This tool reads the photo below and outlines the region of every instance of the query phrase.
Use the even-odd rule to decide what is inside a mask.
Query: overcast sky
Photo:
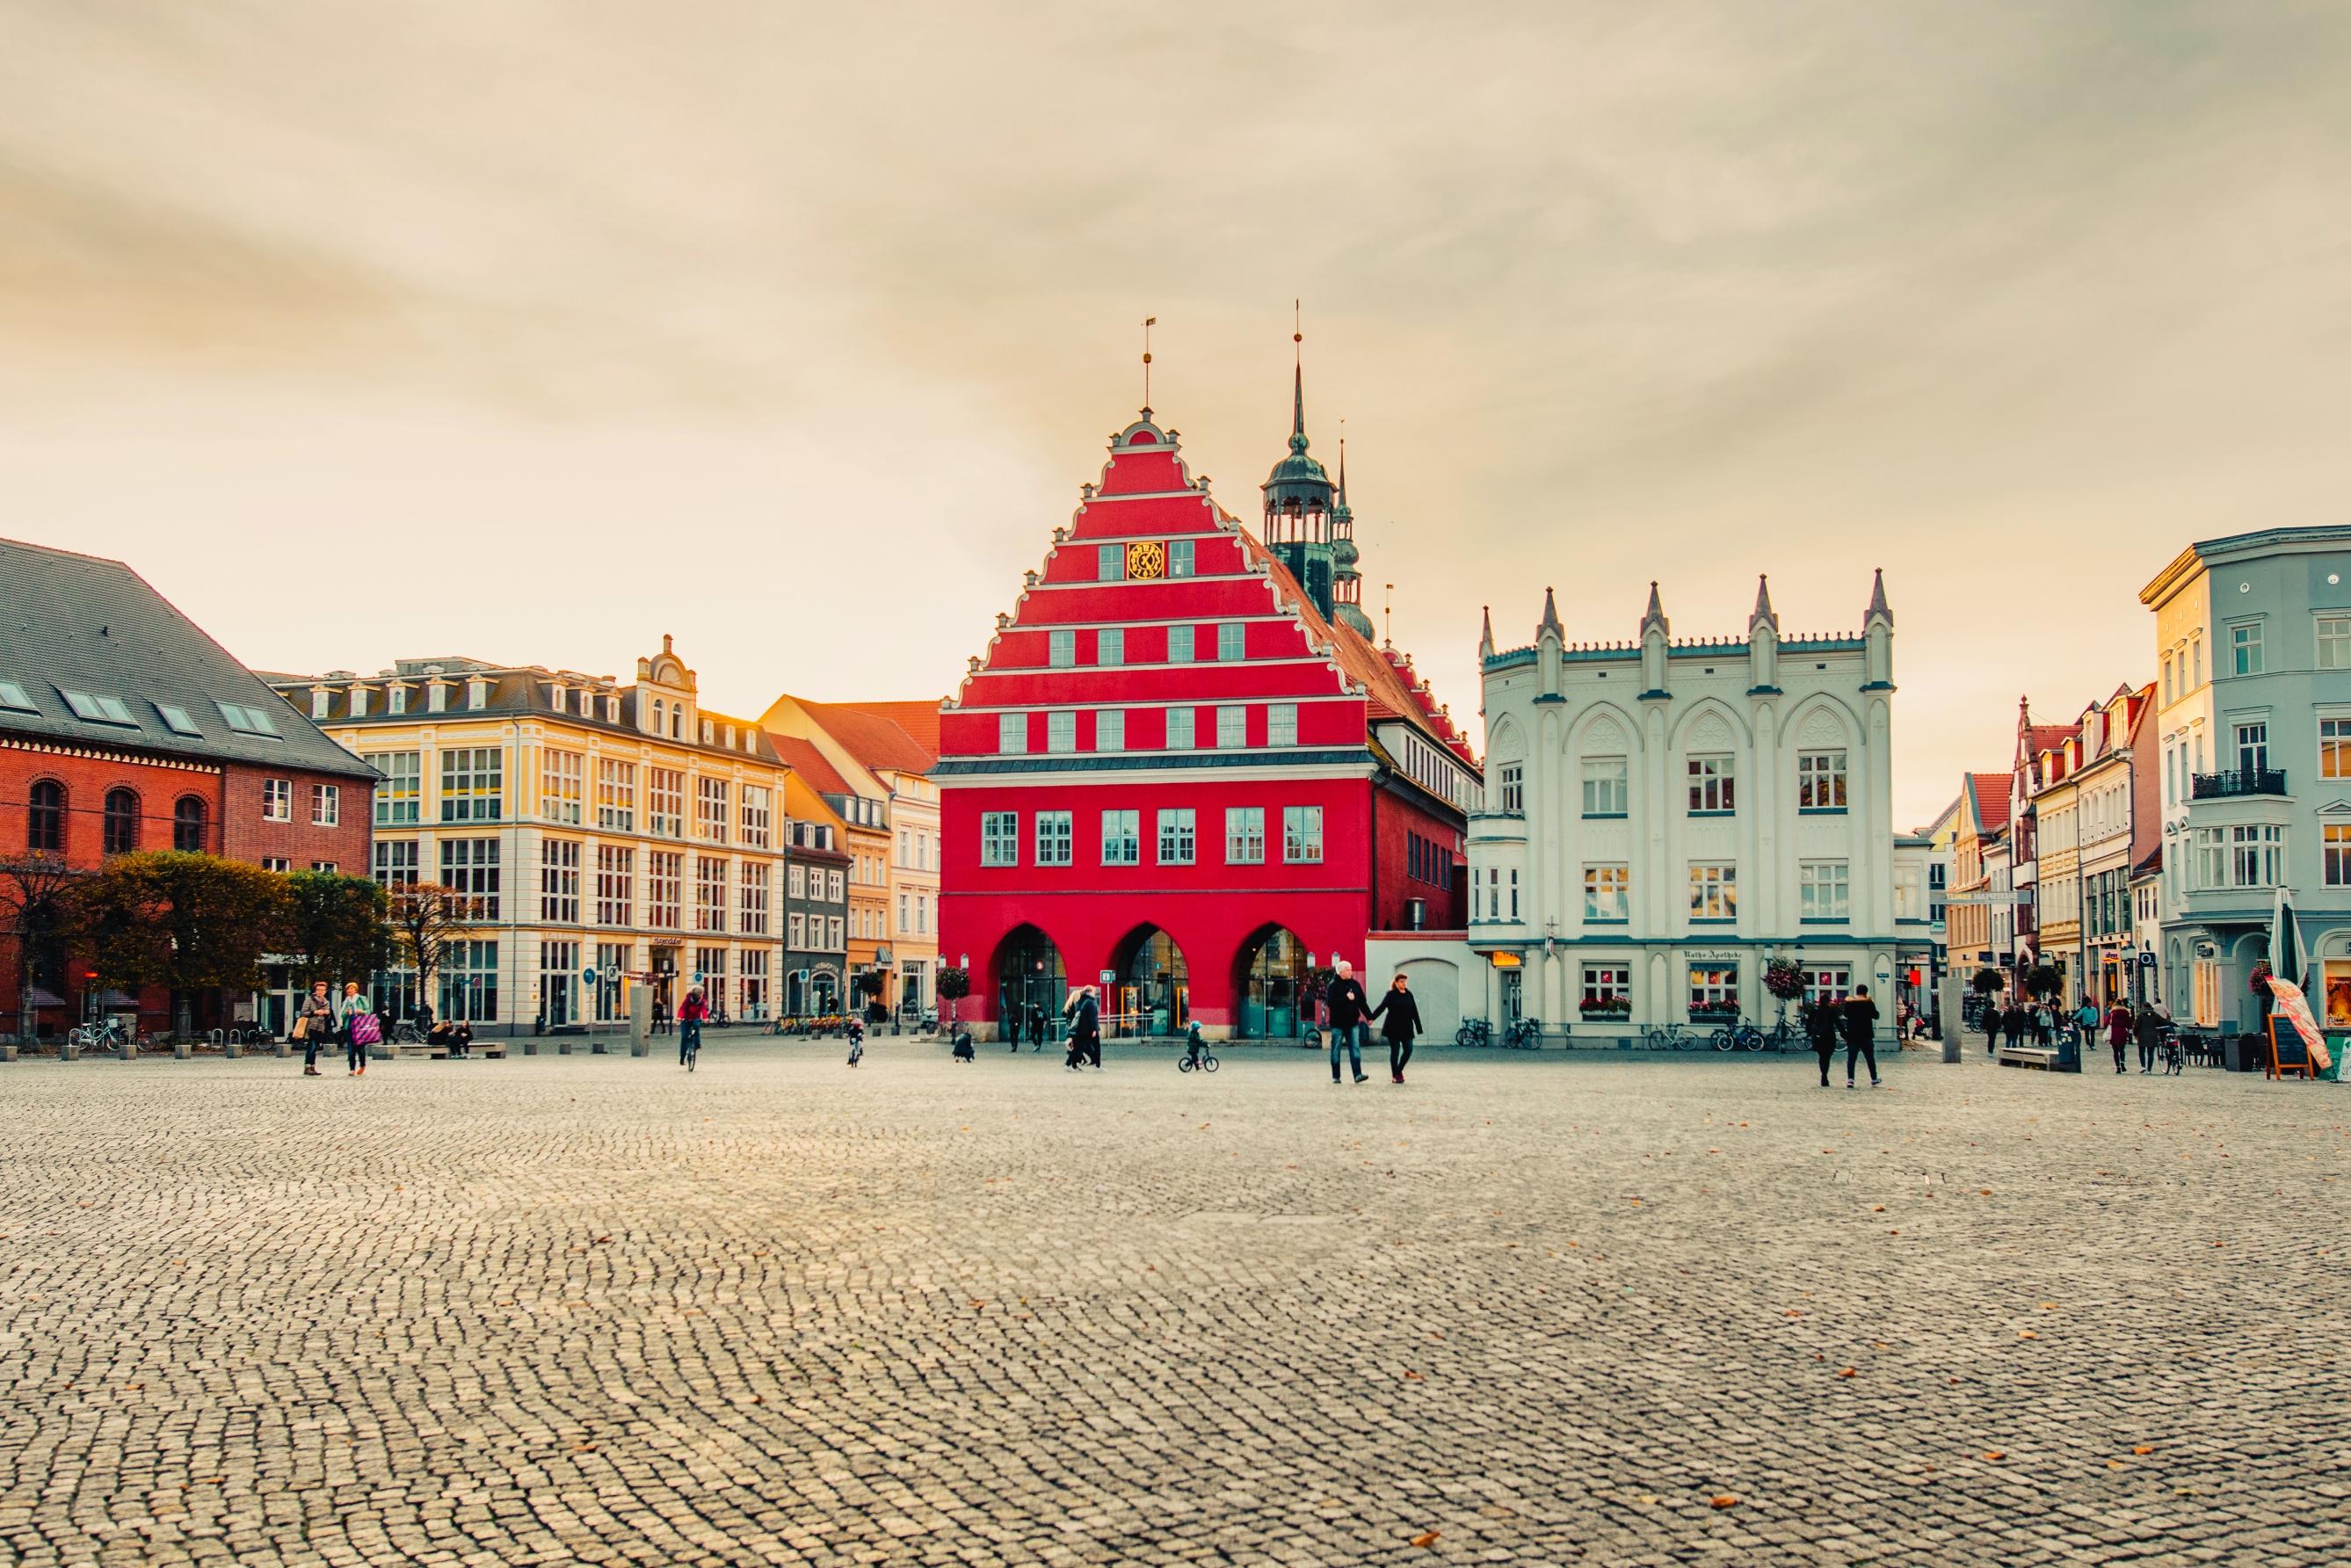
[[[1855,630],[1879,565],[1897,618],[1896,821],[1930,819],[1967,769],[2006,766],[2018,695],[2054,720],[2156,667],[2138,587],[2190,540],[2257,527],[2343,521],[2351,446],[2351,19],[2340,5],[1988,5],[932,6],[303,0],[0,0],[0,532],[128,559],[250,664],[304,673],[443,653],[622,674],[671,632],[715,706],[754,715],[784,688],[826,699],[946,693],[1140,401],[1138,322],[1155,314],[1154,403],[1228,507],[1249,518],[1288,430],[1291,299],[1305,299],[1308,415],[1318,455],[1334,458],[1343,416],[1371,612],[1393,581],[1395,634],[1475,734],[1479,607],[1505,645],[1529,642],[1551,583],[1573,639],[1631,637],[1653,577],[1678,635],[1739,633],[1764,570],[1787,631]]]

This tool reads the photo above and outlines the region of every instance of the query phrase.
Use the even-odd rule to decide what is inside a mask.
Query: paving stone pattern
[[[853,1071],[831,1042],[758,1042],[717,1034],[693,1076],[657,1057],[380,1063],[360,1082],[274,1060],[0,1066],[0,1561],[32,1563],[2208,1563],[2351,1562],[2344,1301],[2346,1089],[2220,1074],[2064,1077],[1904,1058],[1880,1093],[1817,1088],[1809,1059],[1592,1059],[1448,1050],[1425,1052],[1408,1084],[1335,1088],[1306,1052],[1233,1049],[1212,1078],[1118,1047],[1099,1075],[991,1051],[962,1066],[925,1041],[878,1040]]]

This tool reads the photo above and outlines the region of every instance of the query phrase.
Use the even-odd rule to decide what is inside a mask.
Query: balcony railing
[[[2191,800],[2201,800],[2258,795],[2283,796],[2287,794],[2286,774],[2283,770],[2254,768],[2245,768],[2216,773],[2193,775],[2191,780]]]

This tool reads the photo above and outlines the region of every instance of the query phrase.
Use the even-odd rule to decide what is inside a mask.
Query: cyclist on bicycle
[[[690,1066],[689,1056],[699,1049],[703,1021],[709,1012],[700,988],[691,988],[677,1011],[680,1048],[680,1064]]]

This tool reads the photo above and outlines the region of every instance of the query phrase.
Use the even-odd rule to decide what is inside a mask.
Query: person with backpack
[[[680,1065],[689,1065],[688,1054],[699,1047],[703,1021],[708,1011],[701,988],[690,988],[677,1010],[678,1032],[680,1046]]]
[[[1349,1059],[1355,1084],[1367,1081],[1361,1064],[1361,1047],[1368,1042],[1371,1005],[1348,960],[1335,959],[1335,976],[1326,995],[1331,1031],[1330,1066],[1333,1085],[1341,1083],[1340,1063],[1343,1043]]]
[[[1382,1019],[1382,1035],[1389,1046],[1393,1083],[1404,1083],[1404,1070],[1411,1059],[1414,1037],[1423,1029],[1416,1000],[1408,990],[1406,977],[1400,973],[1393,979],[1392,988],[1366,1018]]]
[[[1869,996],[1867,985],[1859,985],[1838,1009],[1838,1020],[1845,1036],[1848,1089],[1854,1088],[1856,1058],[1866,1060],[1870,1069],[1872,1088],[1881,1087],[1874,1052],[1874,1028],[1880,1012]]]
[[[1817,1057],[1821,1087],[1830,1087],[1830,1071],[1837,1048],[1839,1036],[1836,1013],[1837,1005],[1833,997],[1823,993],[1807,1009],[1804,1019],[1807,1039]]]

